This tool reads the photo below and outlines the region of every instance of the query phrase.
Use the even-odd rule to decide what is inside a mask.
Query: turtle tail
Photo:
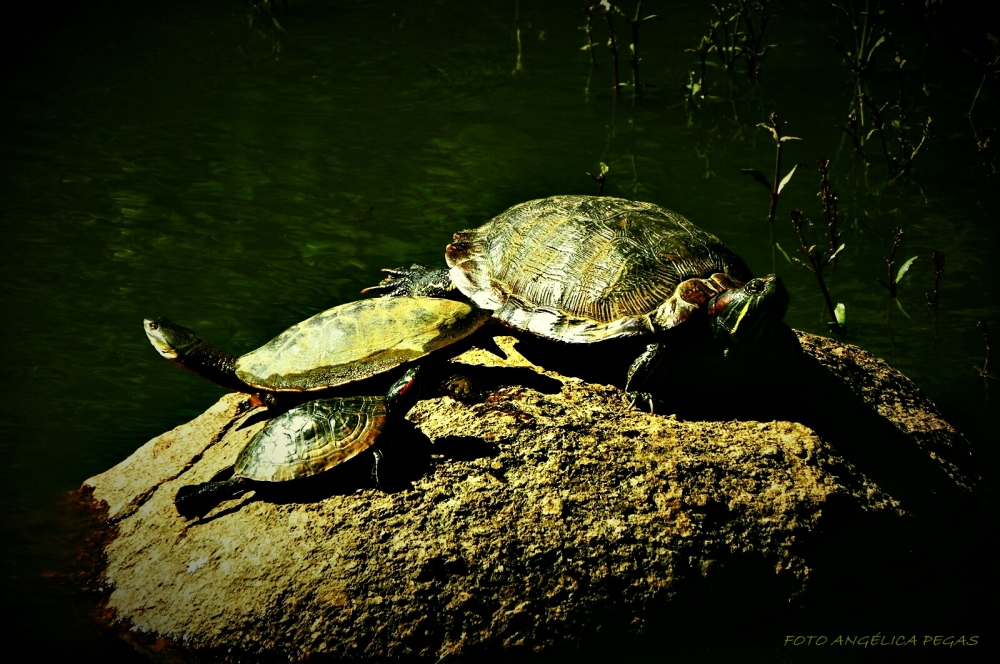
[[[191,518],[204,515],[223,500],[241,495],[250,489],[249,483],[244,477],[234,477],[224,481],[211,482],[182,486],[178,491],[175,497],[175,506],[179,514],[186,518]]]

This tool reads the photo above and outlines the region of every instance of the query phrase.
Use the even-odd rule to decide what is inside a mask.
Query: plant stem
[[[776,121],[776,116],[772,112],[771,117],[772,125],[774,126],[776,150],[774,175],[772,181],[772,187],[768,217],[768,224],[772,225],[779,198],[779,189],[782,145],[780,125]]]
[[[640,17],[642,6],[642,0],[638,0],[635,15],[631,21],[632,41],[630,56],[633,72],[633,94],[639,94],[640,90],[639,75],[639,57],[638,53]]]
[[[897,169],[893,159],[888,149],[884,131],[884,124],[881,117],[880,111],[871,100],[867,94],[863,94],[861,99],[862,105],[867,105],[871,108],[874,126],[878,134],[883,151],[888,171],[894,176],[898,173]]]
[[[821,178],[821,188],[819,193],[823,206],[826,223],[829,251],[832,257],[830,261],[836,264],[836,252],[840,242],[841,235],[837,229],[838,204],[839,198],[838,194],[832,192],[828,177],[830,160],[821,158],[817,163]]]
[[[619,69],[618,60],[618,51],[616,37],[613,28],[611,17],[611,11],[605,13],[605,17],[607,24],[609,36],[608,47],[612,55],[613,61],[614,88],[616,95],[620,87]]]
[[[809,265],[803,264],[814,274],[823,295],[830,321],[836,322],[835,306],[824,278],[823,271],[828,263],[830,259],[814,249],[811,252],[807,243],[802,229],[805,223],[804,214],[799,210],[794,209],[789,211],[790,218],[800,244],[800,249],[809,261]]]
[[[945,255],[935,249],[932,253],[932,264],[934,272],[934,284],[932,294],[925,294],[927,299],[927,305],[933,307],[937,307],[938,303],[939,284],[941,276],[943,272],[945,264]]]
[[[977,325],[983,333],[986,346],[986,354],[983,367],[980,371],[980,375],[985,378],[989,376],[991,365],[991,352],[989,334],[987,321],[985,319],[977,321]]]
[[[895,298],[897,294],[897,283],[893,274],[895,258],[898,249],[904,234],[903,230],[897,227],[894,231],[892,248],[889,255],[886,259],[887,271],[887,279],[885,284],[890,293],[891,297]]]
[[[592,66],[596,66],[596,55],[594,51],[595,45],[592,34],[592,13],[594,6],[586,3],[583,8],[586,17],[585,30],[587,34],[588,46],[592,59]]]

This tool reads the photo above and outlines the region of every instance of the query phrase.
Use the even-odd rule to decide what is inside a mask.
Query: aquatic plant
[[[984,338],[986,348],[985,351],[985,358],[983,366],[979,372],[982,377],[989,377],[991,366],[991,350],[988,326],[987,320],[984,319],[977,321],[977,327],[982,331]]]
[[[687,91],[689,100],[700,99],[704,99],[705,95],[704,91],[705,83],[707,61],[708,55],[712,48],[711,42],[707,36],[702,36],[697,48],[693,49],[685,49],[685,52],[697,53],[700,64],[700,75],[697,81],[694,80],[694,71],[689,71],[689,83],[683,87]]]
[[[880,8],[881,0],[865,0],[863,8],[856,6],[853,0],[846,2],[831,2],[832,6],[845,14],[850,22],[852,30],[853,40],[852,48],[845,47],[834,36],[830,37],[836,49],[842,53],[854,76],[856,89],[852,103],[851,111],[856,113],[857,126],[861,131],[865,126],[864,109],[860,107],[861,96],[868,92],[868,78],[873,66],[873,58],[876,51],[885,41],[885,33],[875,38],[879,20],[885,12]],[[854,133],[855,137],[860,138],[860,134]]]
[[[936,250],[932,250],[932,267],[934,274],[934,283],[932,293],[925,293],[927,301],[927,305],[933,307],[937,307],[939,290],[940,278],[943,272],[945,265],[945,254]]]
[[[618,51],[617,39],[614,30],[612,19],[613,11],[614,7],[609,0],[601,0],[595,7],[600,9],[605,18],[608,34],[608,40],[607,45],[613,61],[613,86],[616,93],[617,93],[621,85],[619,74]]]
[[[253,10],[250,16],[252,24],[254,21],[254,15],[262,18],[275,30],[285,32],[285,30],[279,22],[275,13],[276,0],[254,0],[252,4]],[[282,4],[285,10],[289,10],[289,5],[287,0],[283,0]]]
[[[725,3],[716,0],[711,4],[715,15],[708,23],[708,32],[700,38],[698,46],[685,51],[698,54],[701,74],[696,82],[694,70],[689,72],[689,83],[683,87],[688,93],[689,99],[706,99],[705,89],[706,69],[709,63],[708,57],[712,52],[716,53],[720,61],[718,65],[713,62],[711,66],[721,66],[728,75],[732,74],[737,63],[742,59],[746,64],[745,71],[748,77],[758,81],[760,75],[761,63],[767,51],[777,45],[763,43],[768,27],[774,17],[765,0],[755,0],[751,2],[741,0]]]
[[[801,210],[793,209],[789,211],[791,223],[799,242],[800,251],[807,258],[808,264],[797,257],[789,257],[786,253],[786,258],[801,265],[814,274],[823,296],[829,318],[828,324],[841,332],[846,326],[846,307],[842,302],[835,306],[833,302],[824,274],[825,269],[834,261],[846,245],[842,244],[834,250],[820,250],[818,245],[808,245],[803,228],[809,222]]]
[[[844,47],[836,38],[831,37],[833,44],[842,54],[853,75],[855,90],[847,117],[847,124],[840,128],[851,138],[855,153],[864,158],[864,144],[875,135],[879,140],[887,170],[893,182],[901,176],[909,174],[913,162],[931,135],[932,117],[927,117],[926,122],[909,123],[909,108],[903,69],[907,61],[903,55],[901,46],[893,40],[892,32],[877,29],[884,12],[879,1],[865,0],[864,9],[859,9],[854,3],[832,2],[832,6],[842,11],[850,19],[854,40],[853,48]],[[874,68],[876,52],[884,45],[893,51],[892,63],[897,74],[898,90],[895,102],[876,102],[870,86],[870,76]],[[919,128],[919,137],[912,141],[910,131]]]
[[[836,256],[842,246],[840,243],[841,233],[837,230],[839,194],[831,191],[829,180],[829,159],[822,158],[817,161],[817,166],[821,176],[820,190],[817,194],[821,200],[826,226],[829,249],[831,256],[830,261],[836,264]]]
[[[742,48],[741,54],[747,62],[747,74],[756,80],[760,78],[761,62],[768,49],[775,45],[765,45],[764,40],[768,25],[773,17],[765,0],[755,0],[751,2],[744,0],[737,0],[736,5],[742,18],[745,29],[740,35]]]
[[[599,163],[599,170],[597,174],[587,173],[593,180],[599,183],[599,190],[596,196],[603,196],[605,187],[606,178],[610,171],[610,168],[603,161]]]
[[[786,142],[801,139],[797,137],[782,134],[782,127],[788,123],[783,121],[779,122],[776,112],[770,112],[767,122],[756,125],[770,131],[775,144],[775,164],[773,178],[769,181],[766,175],[757,169],[741,169],[741,174],[748,175],[761,184],[768,190],[770,197],[770,203],[767,216],[768,225],[772,225],[781,192],[792,178],[798,165],[794,165],[783,177],[781,173],[782,151]]]
[[[917,260],[918,256],[913,256],[905,261],[894,274],[896,255],[901,244],[904,233],[903,229],[897,227],[893,232],[893,239],[891,248],[889,254],[885,259],[887,272],[886,281],[881,283],[890,292],[890,297],[895,299],[897,295],[898,286],[913,263]]]
[[[519,0],[515,0],[514,27],[517,49],[515,65],[511,72],[511,76],[515,76],[523,71],[522,56],[522,51],[521,32],[519,22]]]
[[[639,66],[640,59],[638,54],[639,36],[639,29],[642,23],[651,20],[659,19],[658,15],[648,15],[641,18],[643,0],[638,0],[633,18],[627,14],[616,4],[612,3],[613,10],[628,22],[631,30],[631,43],[629,49],[630,62],[632,69],[632,79],[633,95],[640,93]]]
[[[847,118],[846,126],[839,128],[843,131],[852,139],[853,147],[856,154],[863,157],[864,155],[862,148],[862,138],[859,133],[859,117],[857,109],[852,108],[849,112]]]
[[[580,48],[590,52],[591,58],[591,66],[596,66],[596,56],[595,49],[598,44],[594,41],[592,27],[592,14],[595,6],[591,4],[584,4],[583,9],[585,16],[585,24],[581,29],[587,34],[587,44]]]
[[[984,57],[978,57],[966,51],[982,69],[981,78],[968,111],[966,115],[969,121],[976,147],[980,155],[987,177],[992,177],[996,172],[995,157],[991,150],[991,140],[996,127],[986,126],[978,131],[973,118],[974,110],[987,80],[992,77],[996,83],[1000,84],[1000,43],[992,34],[986,33],[986,39],[992,48],[992,54]]]

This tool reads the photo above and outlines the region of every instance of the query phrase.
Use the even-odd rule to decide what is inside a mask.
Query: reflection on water
[[[991,267],[998,244],[996,188],[986,179],[964,115],[980,77],[960,52],[954,26],[942,22],[933,50],[925,48],[918,21],[903,11],[887,16],[908,54],[907,80],[913,116],[933,115],[936,136],[913,165],[914,178],[890,185],[880,162],[865,168],[840,129],[851,103],[851,79],[826,36],[850,34],[845,18],[832,10],[784,5],[772,29],[779,48],[768,53],[758,85],[737,77],[710,90],[727,100],[690,106],[681,88],[698,65],[693,49],[711,13],[705,7],[645,4],[667,18],[643,25],[642,78],[651,85],[638,98],[610,92],[610,59],[601,45],[592,67],[578,5],[501,0],[486,3],[306,2],[274,7],[281,29],[238,3],[110,3],[51,33],[5,83],[2,214],[4,238],[0,277],[5,315],[0,335],[2,386],[3,593],[20,604],[12,629],[59,652],[130,657],[114,642],[97,639],[84,619],[66,607],[59,586],[41,577],[66,563],[65,525],[54,506],[59,495],[117,462],[150,437],[193,416],[219,396],[218,388],[176,370],[151,351],[139,326],[144,316],[169,316],[235,352],[248,351],[318,310],[356,298],[360,289],[379,280],[378,268],[419,262],[436,265],[450,236],[524,200],[558,194],[597,192],[589,174],[608,164],[607,194],[651,201],[678,211],[725,240],[758,273],[778,272],[791,292],[790,325],[825,334],[823,303],[811,274],[777,254],[768,243],[766,191],[738,171],[773,169],[773,143],[756,125],[775,109],[803,141],[787,146],[785,164],[803,163],[783,193],[775,224],[776,240],[786,249],[796,246],[787,211],[798,207],[819,222],[817,157],[831,158],[831,185],[839,192],[844,250],[830,279],[834,300],[848,304],[848,340],[888,360],[920,384],[974,440],[984,441],[992,405],[979,375],[985,346],[975,321],[999,317]],[[878,284],[895,227],[906,230],[900,257],[920,256],[900,287],[898,307]],[[925,306],[932,249],[948,256],[936,313]],[[891,66],[881,63],[872,84],[885,95],[897,85]],[[976,107],[984,123],[997,116],[995,90]]]

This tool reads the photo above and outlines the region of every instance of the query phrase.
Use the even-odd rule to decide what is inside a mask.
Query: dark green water
[[[386,2],[293,2],[290,10],[275,9],[281,30],[246,2],[109,3],[90,7],[45,36],[4,81],[1,214],[3,238],[0,277],[4,322],[0,327],[2,582],[10,643],[31,643],[40,655],[134,659],[127,647],[93,630],[57,574],[73,558],[71,527],[57,503],[83,480],[115,464],[148,439],[206,409],[221,389],[175,369],[155,354],[140,329],[143,316],[166,315],[239,353],[251,349],[310,314],[351,299],[379,279],[378,269],[417,261],[437,265],[453,231],[474,226],[520,201],[556,194],[598,192],[588,173],[610,165],[606,194],[661,203],[723,238],[760,275],[777,270],[791,291],[790,325],[828,334],[819,290],[811,274],[772,249],[766,224],[767,193],[739,169],[773,170],[773,142],[757,125],[774,109],[802,141],[787,143],[785,163],[805,162],[783,193],[775,223],[776,241],[791,253],[797,244],[787,217],[793,206],[821,220],[815,159],[830,157],[832,189],[840,192],[844,249],[832,281],[833,300],[847,304],[847,340],[883,357],[918,383],[976,446],[984,475],[996,476],[995,383],[979,376],[986,348],[975,321],[988,318],[1000,341],[1000,299],[997,295],[998,199],[995,180],[987,179],[966,115],[981,76],[962,48],[989,54],[984,27],[944,10],[930,25],[931,48],[916,16],[892,3],[883,20],[903,45],[906,100],[914,123],[933,116],[934,136],[914,162],[912,176],[891,183],[874,137],[868,145],[867,169],[840,128],[851,102],[853,80],[827,35],[850,41],[850,23],[826,4],[785,2],[766,40],[780,45],[766,56],[759,85],[709,69],[710,92],[728,100],[693,105],[681,89],[697,59],[692,53],[711,14],[707,3],[645,2],[645,9],[665,16],[642,27],[642,80],[654,85],[633,101],[630,88],[613,95],[609,54],[601,47],[591,67],[579,2]],[[920,256],[899,287],[898,307],[879,284],[896,226],[906,230],[897,261]],[[877,55],[871,90],[883,100],[898,98],[898,82],[887,50]],[[973,118],[981,125],[998,125],[997,81],[988,79]],[[937,315],[924,303],[932,284],[931,250],[947,255]],[[753,648],[776,654],[781,643],[769,635]],[[721,387],[735,398],[753,384]],[[622,79],[631,76],[623,53]],[[808,229],[817,243],[823,227]]]

